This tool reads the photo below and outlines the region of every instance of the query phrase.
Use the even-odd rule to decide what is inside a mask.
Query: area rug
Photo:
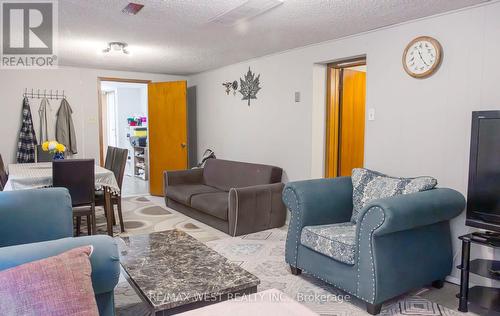
[[[186,232],[201,241],[208,241],[221,238],[227,238],[227,235],[204,224],[190,218],[176,211],[166,207],[163,198],[146,195],[140,196],[122,198],[122,212],[124,221],[125,233],[120,232],[120,227],[118,221],[116,206],[115,207],[115,213],[117,225],[113,225],[114,236],[118,237],[142,234],[148,234],[154,232],[174,229],[178,229]],[[107,234],[107,225],[103,207],[96,207],[96,224],[98,234]],[[87,232],[86,219],[82,218],[81,234],[86,236]]]
[[[258,289],[260,291],[273,288],[277,289],[305,305],[320,315],[346,316],[351,315],[370,315],[365,312],[365,306],[363,302],[319,280],[304,273],[299,276],[293,276],[284,260],[286,236],[287,232],[286,227],[283,227],[240,237],[216,240],[208,242],[207,245],[243,268],[259,277],[261,283]],[[381,315],[468,315],[435,303],[419,296],[415,292],[384,304]],[[417,292],[421,293],[427,290],[424,289]]]
[[[231,237],[175,211],[161,205],[161,201],[151,197],[146,197],[138,199],[132,199],[127,205],[126,221],[135,222],[149,222],[138,228],[129,229],[126,234],[142,233],[174,228],[181,229],[202,241],[231,261],[259,277],[261,281],[258,291],[274,288],[280,290],[308,307],[320,315],[344,316],[359,315],[368,315],[364,310],[365,306],[362,302],[338,290],[319,280],[304,274],[298,277],[291,274],[287,265],[284,260],[284,249],[287,231],[285,227],[238,237]],[[384,305],[381,315],[475,315],[461,313],[423,298],[417,295],[426,289],[399,298]],[[121,279],[115,291],[115,299],[118,315],[134,316],[148,315],[146,307],[125,280]],[[172,214],[162,214],[163,218],[150,217],[159,215],[148,215],[144,218],[144,210],[149,208],[146,214],[152,213],[152,207],[155,213],[162,213],[156,206]],[[194,225],[198,229],[191,229]]]

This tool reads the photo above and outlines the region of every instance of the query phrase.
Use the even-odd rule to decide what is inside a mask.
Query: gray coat
[[[77,154],[77,147],[76,136],[73,122],[72,117],[73,112],[67,100],[66,99],[62,99],[60,107],[57,113],[56,130],[56,140],[60,143],[66,146],[67,150],[67,154]]]
[[[40,120],[40,143],[53,140],[53,128],[52,113],[51,106],[48,99],[44,97],[42,100],[38,111]]]

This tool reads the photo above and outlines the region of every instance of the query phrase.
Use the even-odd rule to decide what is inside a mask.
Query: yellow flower
[[[55,150],[60,153],[61,153],[65,152],[66,148],[63,144],[58,143],[56,146]]]
[[[47,141],[43,143],[42,146],[42,150],[44,151],[48,151],[49,149],[49,142]]]

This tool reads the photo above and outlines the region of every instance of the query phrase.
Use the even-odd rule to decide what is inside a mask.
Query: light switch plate
[[[300,102],[300,96],[301,98],[300,92],[295,92],[295,102]]]
[[[375,110],[374,108],[370,108],[368,111],[368,120],[370,121],[374,121],[375,119]]]

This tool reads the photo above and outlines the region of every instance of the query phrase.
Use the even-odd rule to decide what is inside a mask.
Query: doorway
[[[115,81],[100,80],[101,114],[101,124],[102,138],[100,152],[103,154],[102,161],[106,159],[105,155],[109,146],[124,148],[128,150],[128,156],[122,186],[122,195],[126,196],[141,195],[149,193],[149,163],[148,128],[148,87],[147,82]]]
[[[326,156],[325,177],[329,178],[341,176],[350,176],[353,168],[363,167],[364,163],[364,144],[365,122],[366,92],[366,58],[358,58],[350,60],[329,64],[327,68],[327,105],[326,128]]]
[[[122,196],[149,194],[156,196],[164,196],[164,185],[163,180],[165,171],[182,170],[187,169],[189,147],[188,136],[187,81],[153,82],[146,80],[126,79],[97,77],[99,116],[100,165],[104,167],[106,148],[116,143],[116,147],[126,148],[129,152],[124,179],[122,185]]]

